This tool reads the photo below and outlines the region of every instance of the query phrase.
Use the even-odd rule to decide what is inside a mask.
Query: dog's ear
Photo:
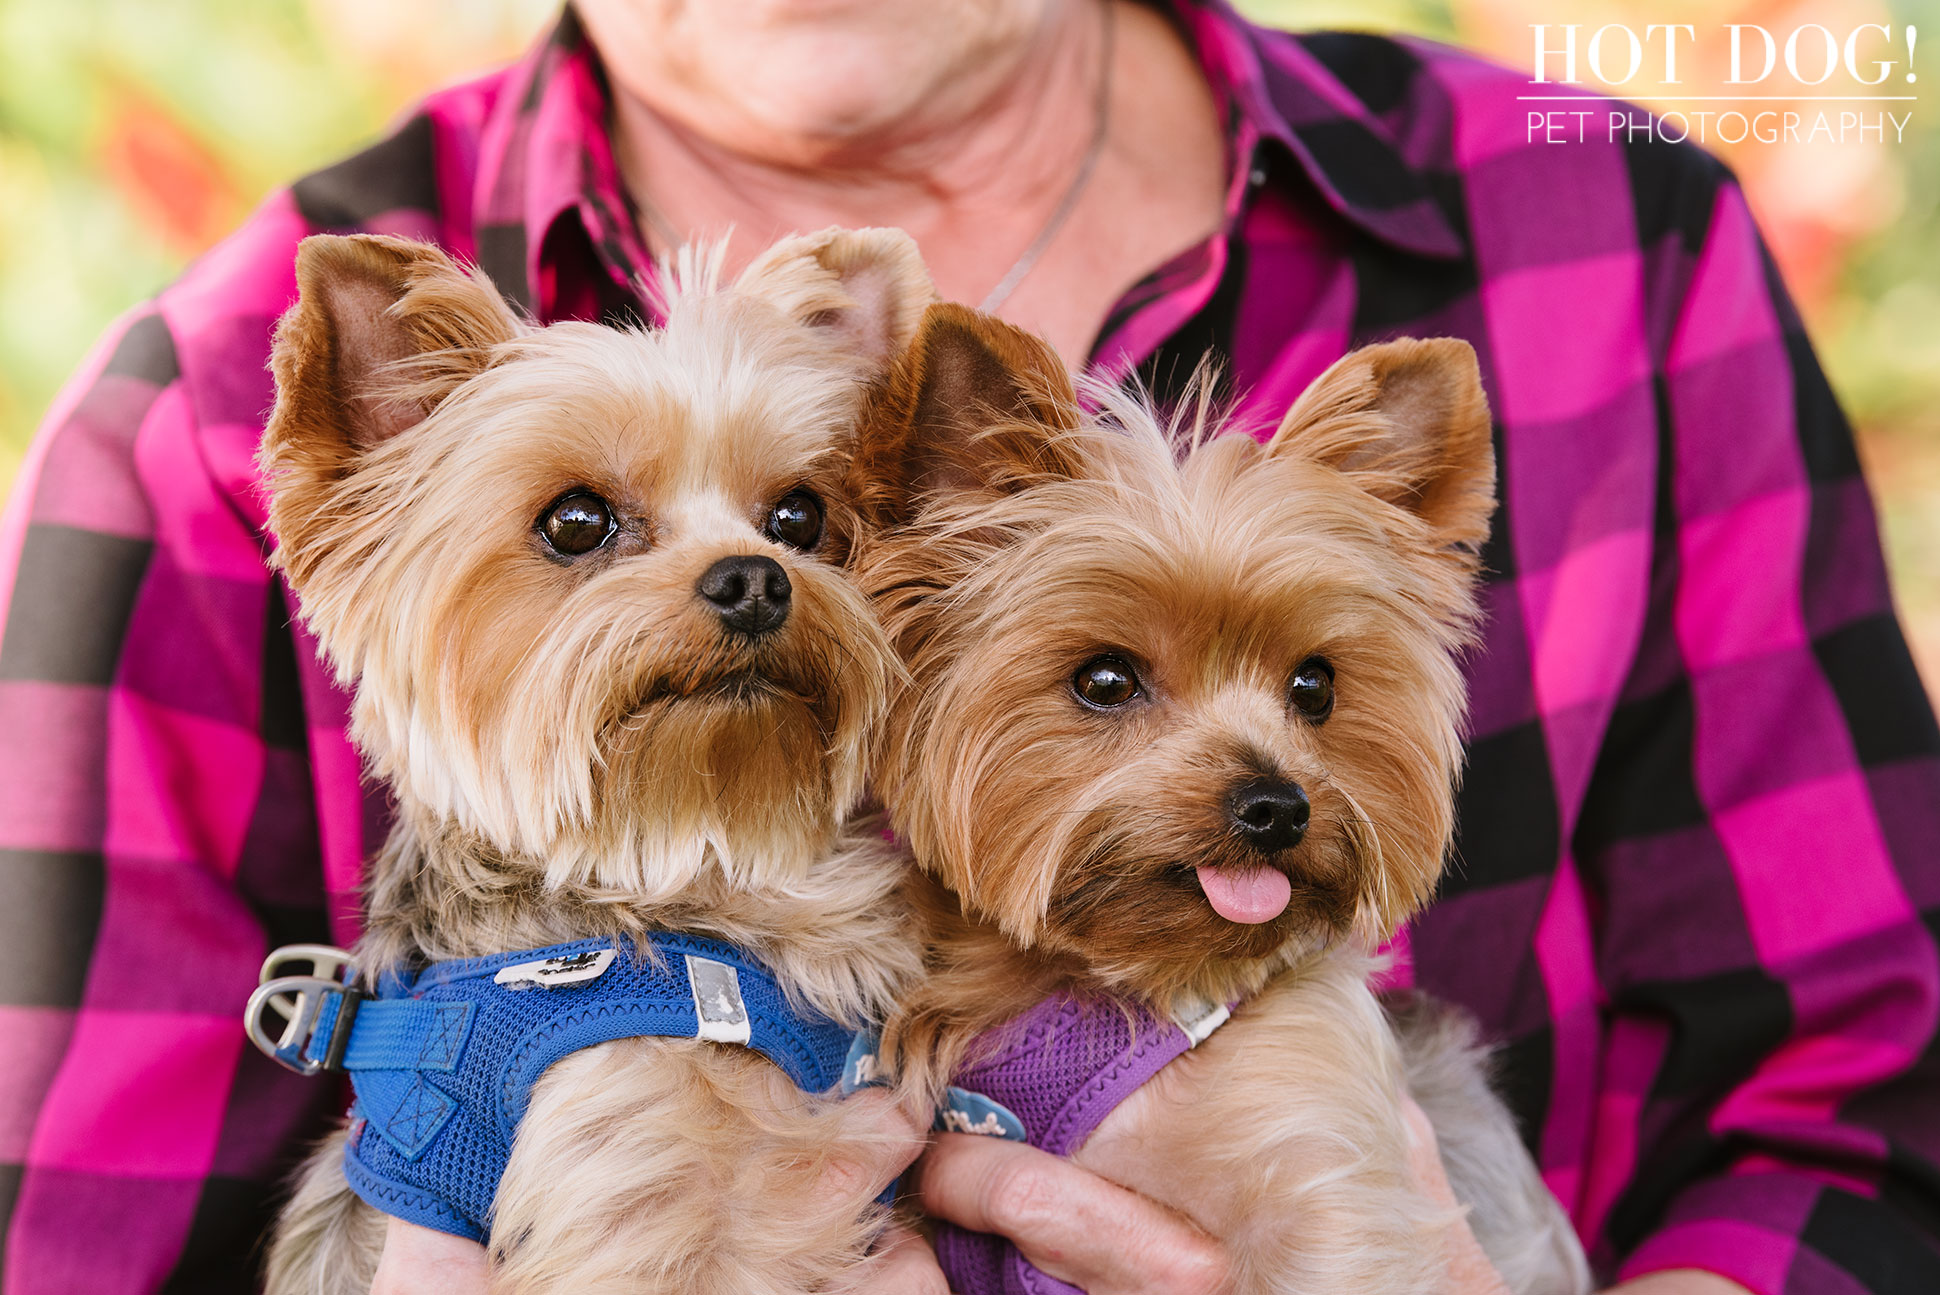
[[[756,258],[739,277],[734,290],[765,296],[801,325],[826,332],[840,349],[862,360],[870,375],[879,374],[912,341],[924,309],[936,298],[932,282],[915,243],[903,230],[889,228],[846,229],[834,227],[811,234],[793,236],[779,241]]]
[[[300,243],[295,264],[299,299],[279,322],[271,360],[279,394],[265,440],[294,450],[301,441],[341,459],[374,447],[422,421],[448,392],[487,366],[493,346],[515,337],[521,327],[501,296],[481,275],[465,271],[432,245],[392,237],[316,235]]]
[[[301,242],[295,262],[299,299],[280,320],[270,358],[278,393],[258,454],[259,467],[270,488],[270,526],[294,583],[323,544],[318,529],[328,529],[338,508],[329,496],[332,485],[354,470],[359,457],[417,425],[454,389],[489,365],[494,347],[523,331],[513,312],[481,274],[467,272],[431,245],[391,237],[317,235]]]
[[[993,317],[957,304],[940,302],[926,311],[913,341],[879,386],[863,421],[855,462],[855,496],[882,525],[908,520],[926,498],[967,493],[1002,494],[1037,481],[1073,476],[1078,470],[1077,454],[1064,436],[1079,425],[1080,413],[1072,382],[1062,360],[1044,340]]]
[[[1269,453],[1323,463],[1334,468],[1377,497],[1415,513],[1427,522],[1438,545],[1473,553],[1486,541],[1495,504],[1495,471],[1489,411],[1474,350],[1464,340],[1406,339],[1360,348],[1335,363],[1300,396],[1269,443]]]

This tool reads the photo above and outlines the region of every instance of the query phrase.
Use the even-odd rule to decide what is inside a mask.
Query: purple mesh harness
[[[1142,1008],[1107,999],[1079,999],[1059,993],[987,1034],[949,1091],[935,1126],[939,1130],[1001,1136],[1063,1156],[1075,1153],[1110,1112],[1173,1060],[1195,1046],[1227,1020],[1228,1008],[1214,1005],[1167,1021]],[[934,1239],[938,1259],[956,1295],[1085,1295],[1078,1289],[1035,1268],[1005,1238],[939,1224]]]

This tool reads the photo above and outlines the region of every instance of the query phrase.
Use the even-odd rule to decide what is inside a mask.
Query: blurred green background
[[[0,492],[12,478],[40,417],[64,378],[110,319],[166,282],[190,259],[233,227],[266,191],[373,138],[406,105],[429,89],[513,56],[552,19],[553,0],[0,0]],[[1904,143],[1746,145],[1722,151],[1739,173],[1859,432],[1880,505],[1900,602],[1929,686],[1940,695],[1940,256],[1940,111],[1916,103]],[[1519,67],[1530,63],[1530,23],[1628,24],[1689,23],[1710,36],[1680,74],[1687,94],[1720,93],[1726,75],[1716,34],[1727,23],[1758,23],[1780,34],[1808,21],[1842,34],[1863,22],[1918,23],[1932,43],[1932,81],[1940,77],[1940,0],[1360,0],[1241,0],[1249,14],[1280,25],[1411,31],[1470,46]],[[1648,70],[1627,91],[1659,110],[1680,105],[1642,90]]]

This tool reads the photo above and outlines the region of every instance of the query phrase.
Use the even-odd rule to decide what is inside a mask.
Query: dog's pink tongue
[[[1220,916],[1237,923],[1256,924],[1269,921],[1281,914],[1289,904],[1291,896],[1291,881],[1284,872],[1267,866],[1247,867],[1202,865],[1196,868],[1198,879],[1212,907]]]

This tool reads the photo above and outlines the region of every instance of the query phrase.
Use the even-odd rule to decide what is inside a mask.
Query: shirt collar
[[[1362,231],[1401,250],[1432,259],[1454,259],[1467,254],[1467,244],[1439,207],[1423,170],[1408,162],[1391,130],[1299,40],[1246,23],[1225,0],[1174,0],[1175,13],[1196,45],[1201,64],[1215,90],[1227,97],[1235,123],[1249,125],[1259,138],[1279,143],[1329,207]]]
[[[582,314],[588,286],[563,283],[556,257],[565,245],[560,226],[576,223],[601,266],[620,287],[638,297],[640,276],[652,265],[614,157],[610,128],[610,96],[604,72],[570,4],[552,31],[510,71],[482,133],[474,199],[478,263],[508,295],[543,322]]]
[[[483,131],[475,200],[478,262],[509,295],[544,321],[569,313],[550,253],[561,220],[577,219],[605,271],[622,287],[633,292],[650,261],[612,151],[608,82],[570,4],[553,30],[513,69]],[[1170,0],[1215,91],[1227,105],[1229,140],[1254,138],[1279,144],[1327,205],[1354,226],[1397,249],[1428,258],[1451,259],[1466,254],[1465,242],[1437,204],[1422,170],[1409,163],[1388,127],[1299,41],[1256,28],[1236,15],[1227,0]]]

